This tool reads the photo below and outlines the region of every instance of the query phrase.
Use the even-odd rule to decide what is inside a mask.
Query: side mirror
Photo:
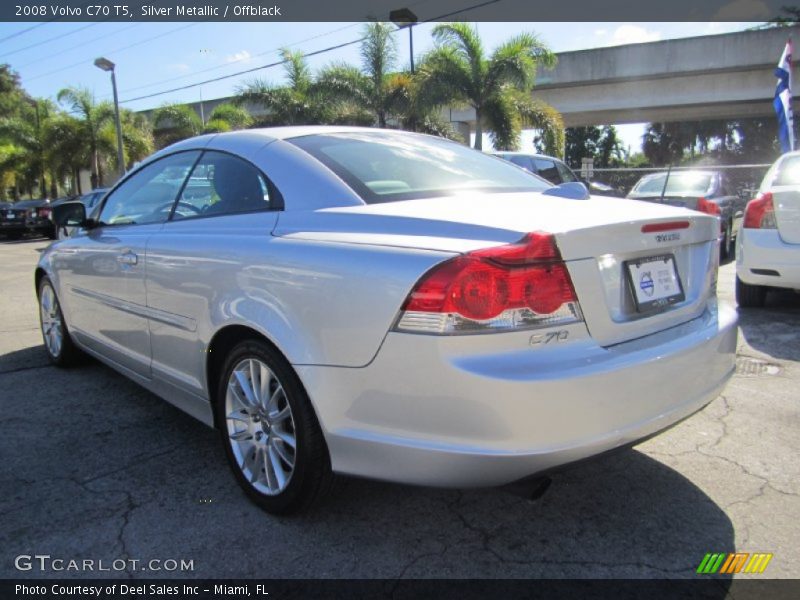
[[[53,220],[57,228],[64,227],[83,227],[87,226],[86,207],[81,201],[70,201],[52,207],[53,215]]]
[[[582,200],[591,198],[586,185],[580,182],[571,182],[567,183],[563,183],[548,189],[541,194],[556,196],[571,199]]]

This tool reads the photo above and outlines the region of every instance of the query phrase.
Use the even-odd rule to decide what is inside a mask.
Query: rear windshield
[[[774,184],[777,185],[796,185],[800,184],[800,156],[791,156],[784,159],[781,163]]]
[[[327,166],[352,188],[366,203],[374,203],[453,195],[467,191],[506,192],[544,191],[552,185],[501,159],[478,152],[460,144],[439,138],[378,131],[313,135],[289,139],[293,143]]]
[[[711,186],[713,174],[707,173],[679,172],[670,174],[665,193],[665,195],[675,194],[690,195],[694,194],[701,195],[708,193]],[[655,194],[659,196],[662,192],[667,174],[663,173],[647,177],[641,180],[632,190],[631,194],[648,195]]]

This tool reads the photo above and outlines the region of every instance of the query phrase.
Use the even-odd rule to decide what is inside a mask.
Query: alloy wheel
[[[63,325],[57,299],[54,291],[51,285],[48,284],[43,286],[41,293],[40,304],[41,325],[45,344],[50,355],[56,358],[60,355],[63,343]]]
[[[229,444],[241,472],[254,488],[261,493],[273,496],[279,494],[287,488],[295,469],[296,457],[296,441],[294,417],[284,387],[271,369],[258,358],[246,358],[238,363],[232,371],[228,381],[225,397],[225,417]]]

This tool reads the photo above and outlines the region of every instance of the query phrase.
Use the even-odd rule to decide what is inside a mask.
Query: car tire
[[[767,288],[765,286],[746,284],[737,275],[736,280],[735,293],[737,304],[743,308],[759,308],[764,306],[767,292]]]
[[[226,357],[217,386],[215,401],[216,422],[221,434],[227,459],[237,481],[250,499],[267,512],[278,515],[285,515],[306,510],[327,495],[333,481],[330,458],[323,434],[307,394],[292,367],[278,351],[263,341],[253,339],[238,343]]]
[[[40,323],[45,349],[51,362],[58,367],[67,367],[78,363],[84,356],[81,350],[77,348],[73,342],[63,315],[54,286],[48,277],[44,276],[39,283],[38,294]]]

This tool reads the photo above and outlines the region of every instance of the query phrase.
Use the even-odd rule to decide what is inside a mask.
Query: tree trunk
[[[56,173],[51,173],[51,199],[55,199],[58,195],[58,179],[55,174]]]
[[[93,189],[99,187],[102,182],[100,174],[99,165],[99,157],[98,152],[96,148],[92,149],[92,163],[91,184]]]
[[[481,111],[476,108],[476,128],[474,148],[478,150],[482,150],[482,135],[483,135],[481,119]]]

